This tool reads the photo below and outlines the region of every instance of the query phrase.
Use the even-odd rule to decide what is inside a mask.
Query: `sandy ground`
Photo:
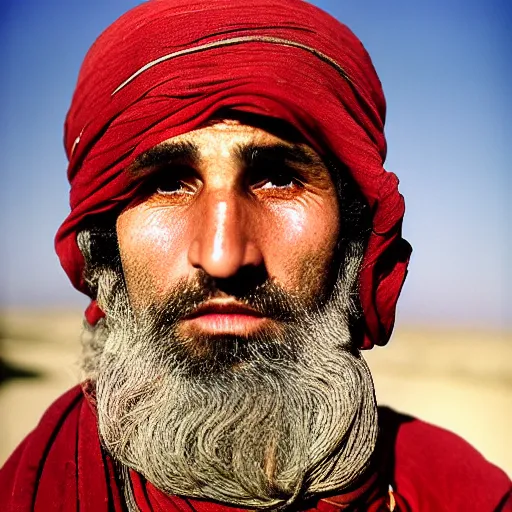
[[[512,429],[512,333],[488,332],[463,332],[454,330],[403,328],[396,330],[391,345],[365,353],[373,374],[379,403],[388,405],[458,433],[483,453],[485,457],[500,466],[512,477],[512,444],[510,440]],[[0,386],[0,465],[4,462],[13,449],[36,424],[44,410],[57,396],[80,380],[79,360],[81,328],[81,313],[76,311],[0,311],[0,326],[1,330],[0,355],[11,364],[39,372],[42,376],[32,379],[14,379]]]

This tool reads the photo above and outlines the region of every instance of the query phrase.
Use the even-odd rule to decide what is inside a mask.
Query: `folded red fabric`
[[[398,190],[398,179],[382,167],[387,148],[384,133],[385,101],[380,82],[365,48],[349,29],[321,10],[301,0],[153,0],[142,4],[121,17],[98,38],[85,58],[65,125],[65,144],[68,156],[71,212],[57,233],[56,248],[62,265],[76,288],[88,293],[82,276],[83,260],[76,243],[77,232],[94,216],[118,210],[134,195],[135,185],[124,170],[135,157],[165,139],[197,128],[221,108],[249,112],[280,119],[295,127],[320,154],[331,152],[346,165],[363,192],[373,212],[373,228],[360,277],[360,294],[366,322],[365,339],[360,341],[363,348],[386,343],[393,327],[396,304],[405,276],[411,247],[400,236],[405,203]]]

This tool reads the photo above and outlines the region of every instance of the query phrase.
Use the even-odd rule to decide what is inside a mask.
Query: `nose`
[[[191,265],[196,268],[200,268],[213,278],[223,279],[231,277],[238,273],[242,268],[251,266],[258,267],[263,263],[263,257],[259,247],[254,238],[246,209],[243,204],[244,200],[234,197],[220,197],[216,196],[204,199],[202,208],[199,208],[195,236],[190,245],[188,257]]]

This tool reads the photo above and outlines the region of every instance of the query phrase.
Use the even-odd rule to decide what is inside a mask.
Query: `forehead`
[[[280,121],[263,119],[258,118],[250,119],[257,122],[246,123],[241,120],[230,118],[214,119],[197,129],[165,140],[141,154],[128,167],[129,173],[135,176],[139,175],[139,171],[163,164],[182,163],[186,161],[193,164],[216,162],[220,159],[236,161],[244,165],[256,163],[255,156],[257,151],[260,160],[291,163],[320,169],[325,167],[323,160],[309,145],[305,143],[298,133]]]
[[[273,133],[262,127],[246,124],[238,120],[232,119],[222,119],[212,121],[205,126],[172,138],[162,142],[158,146],[184,143],[191,144],[196,147],[202,158],[216,157],[219,156],[228,157],[232,155],[235,148],[248,144],[260,146],[269,146],[279,144],[292,144],[292,142],[275,133]]]

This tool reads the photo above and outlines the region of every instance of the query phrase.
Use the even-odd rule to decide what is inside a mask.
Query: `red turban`
[[[363,46],[349,29],[321,10],[300,0],[151,0],[124,14],[98,38],[84,60],[65,126],[65,145],[69,161],[68,176],[71,186],[70,198],[71,212],[57,233],[56,248],[62,265],[75,287],[87,294],[82,274],[84,262],[76,241],[76,235],[92,217],[117,210],[132,197],[135,187],[124,170],[138,155],[168,138],[196,129],[220,109],[243,111],[281,119],[296,128],[319,154],[333,153],[346,165],[369,203],[373,217],[373,226],[360,274],[360,295],[366,327],[362,348],[386,343],[392,331],[397,299],[405,277],[411,247],[400,237],[404,206],[395,175],[384,170],[386,143],[384,135],[385,101],[379,79]]]

